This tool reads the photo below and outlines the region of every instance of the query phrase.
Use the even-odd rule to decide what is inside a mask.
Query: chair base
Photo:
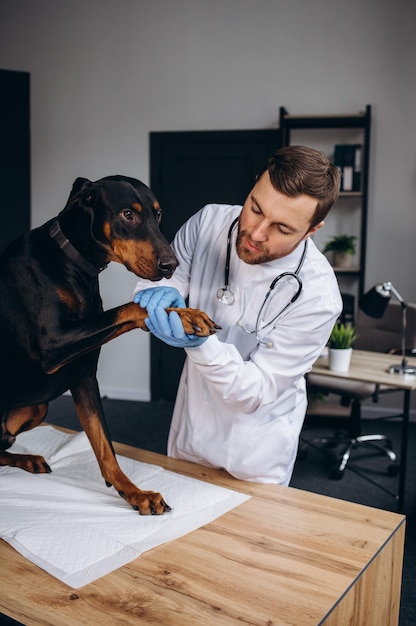
[[[392,444],[387,436],[379,434],[371,434],[369,435],[361,435],[347,439],[344,437],[321,438],[315,442],[328,447],[335,447],[343,443],[346,445],[330,475],[332,479],[339,480],[344,476],[344,472],[351,457],[353,450],[359,448],[360,446],[377,451],[386,456],[392,462],[387,468],[389,476],[396,476],[399,472],[399,465],[395,463],[397,457],[392,448]]]

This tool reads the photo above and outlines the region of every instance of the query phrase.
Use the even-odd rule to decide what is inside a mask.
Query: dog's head
[[[170,278],[177,266],[178,262],[169,244],[160,231],[159,227],[162,214],[160,207],[152,191],[143,183],[136,179],[119,175],[105,177],[95,182],[80,177],[75,181],[67,204],[60,220],[65,230],[70,227],[67,215],[82,212],[89,218],[83,222],[89,225],[87,233],[79,233],[79,222],[77,237],[85,251],[89,247],[89,254],[95,249],[97,256],[94,260],[101,265],[113,261],[123,264],[138,276],[156,281],[164,277]]]

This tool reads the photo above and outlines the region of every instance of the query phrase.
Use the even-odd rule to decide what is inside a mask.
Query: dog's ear
[[[78,200],[78,204],[81,208],[88,209],[93,207],[95,203],[96,197],[96,192],[91,181],[87,181],[81,188],[79,193]]]
[[[74,181],[72,188],[70,196],[70,198],[76,195],[82,188],[84,184],[92,182],[85,178],[79,177]]]
[[[91,181],[85,178],[78,177],[74,182],[68,199],[66,204],[62,212],[64,212],[71,208],[78,199],[78,195],[84,184],[91,184]]]

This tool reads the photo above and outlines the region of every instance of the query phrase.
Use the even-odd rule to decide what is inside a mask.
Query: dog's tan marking
[[[147,330],[144,320],[148,317],[147,311],[136,304],[132,302],[122,306],[119,311],[116,318],[115,325],[123,329],[122,332],[125,332],[126,326],[130,329],[138,328],[143,330]]]
[[[8,414],[6,423],[3,426],[1,435],[2,439],[2,448],[8,448],[13,444],[16,436],[22,432],[28,431],[41,423],[46,415],[48,406],[47,404],[40,404],[31,406],[12,409]],[[37,474],[42,473],[50,473],[51,470],[44,457],[39,455],[9,453],[4,449],[0,451],[0,466],[5,466],[16,467],[29,472]]]
[[[79,310],[80,300],[76,294],[62,288],[56,288],[56,292],[60,300],[64,303],[66,307],[72,311],[76,312]]]
[[[158,273],[157,264],[157,260],[154,249],[152,244],[147,241],[137,242],[134,243],[128,240],[114,239],[112,243],[112,260],[125,265],[135,273],[143,278],[156,278]]]
[[[111,241],[112,237],[111,230],[111,226],[109,222],[104,222],[103,228],[103,232],[108,241]]]
[[[15,409],[11,409],[7,421],[7,429],[10,434],[14,436],[24,431],[29,430],[41,423],[47,412],[48,404],[40,404],[38,405],[24,407],[20,407]]]

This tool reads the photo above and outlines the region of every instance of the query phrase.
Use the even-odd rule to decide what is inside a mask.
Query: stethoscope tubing
[[[224,274],[224,283],[225,285],[224,290],[229,292],[229,279],[230,267],[231,245],[231,241],[232,235],[234,228],[237,223],[239,218],[237,216],[233,221],[229,229],[227,237],[227,247],[226,260]]]
[[[246,330],[240,319],[238,324],[246,334],[251,334],[255,333],[259,342],[264,343],[258,336],[263,330],[273,324],[280,315],[293,303],[298,299],[302,291],[303,285],[299,274],[304,262],[306,256],[308,240],[305,240],[302,255],[298,265],[294,272],[284,272],[275,277],[269,287],[258,313],[256,320],[255,329],[251,331]],[[297,283],[297,290],[292,298],[278,314],[261,328],[259,326],[262,313],[270,296],[276,285],[280,281],[286,277],[294,278]],[[217,299],[224,304],[229,305],[233,304],[234,300],[234,295],[229,286],[230,260],[231,256],[231,241],[234,228],[240,218],[236,217],[232,222],[227,235],[227,247],[226,260],[224,272],[224,287],[217,291]]]

